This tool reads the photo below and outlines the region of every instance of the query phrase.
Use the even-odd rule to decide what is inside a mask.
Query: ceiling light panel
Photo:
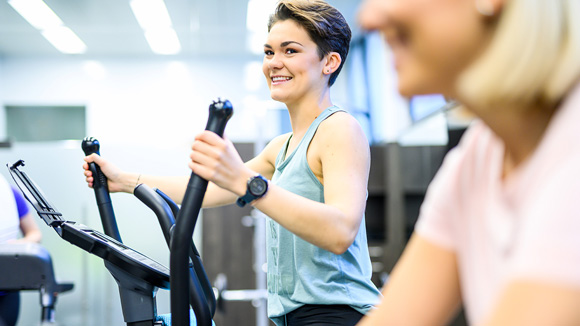
[[[69,28],[65,26],[61,26],[57,27],[44,30],[40,33],[54,46],[62,53],[73,54],[80,54],[85,52],[87,48],[83,41]]]
[[[34,27],[42,32],[41,33],[56,49],[63,53],[72,54],[84,53],[87,48],[83,41],[69,28],[65,26],[63,22],[45,2],[41,0],[9,0],[8,3],[26,20]]]
[[[63,25],[62,20],[41,0],[9,0],[8,3],[26,20],[37,29],[42,30]]]
[[[158,54],[169,55],[180,53],[181,49],[180,43],[176,33],[172,28],[163,29],[145,30],[145,36],[153,52]]]
[[[168,13],[167,9],[163,0],[132,0],[130,3],[131,8],[140,26],[145,30],[161,28],[169,28],[172,26],[170,17]]]
[[[166,55],[175,54],[181,52],[181,46],[179,40],[175,31],[172,27],[171,19],[163,0],[132,0],[130,3],[131,8],[139,24],[144,31],[146,40],[154,53]]]

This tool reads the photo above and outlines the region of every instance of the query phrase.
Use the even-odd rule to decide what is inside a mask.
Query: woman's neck
[[[327,91],[317,96],[304,97],[299,101],[292,103],[285,103],[288,109],[293,135],[297,138],[301,138],[315,119],[328,107],[332,106],[329,89]]]
[[[502,106],[490,109],[474,110],[472,111],[482,119],[503,142],[505,147],[503,173],[504,177],[508,175],[523,162],[532,155],[540,143],[547,129],[553,115],[557,106],[541,106],[537,105],[523,108],[515,108],[511,106]]]

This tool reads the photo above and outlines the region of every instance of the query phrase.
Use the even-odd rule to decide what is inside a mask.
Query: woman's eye
[[[288,54],[292,54],[297,53],[297,51],[293,49],[290,49],[290,48],[286,50],[287,55]]]
[[[264,50],[264,54],[268,56],[272,55],[275,53],[271,50]]]

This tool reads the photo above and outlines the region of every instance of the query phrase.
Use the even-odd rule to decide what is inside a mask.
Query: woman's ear
[[[498,15],[502,10],[505,4],[505,0],[475,0],[475,6],[477,10],[481,15],[486,16],[492,17]]]
[[[331,52],[326,55],[324,60],[326,60],[323,69],[323,74],[329,75],[335,72],[339,67],[342,61],[341,56],[336,52]]]

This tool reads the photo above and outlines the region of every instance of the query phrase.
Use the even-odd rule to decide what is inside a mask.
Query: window
[[[6,134],[9,139],[21,142],[52,141],[59,140],[82,139],[86,136],[85,106],[6,106]]]

